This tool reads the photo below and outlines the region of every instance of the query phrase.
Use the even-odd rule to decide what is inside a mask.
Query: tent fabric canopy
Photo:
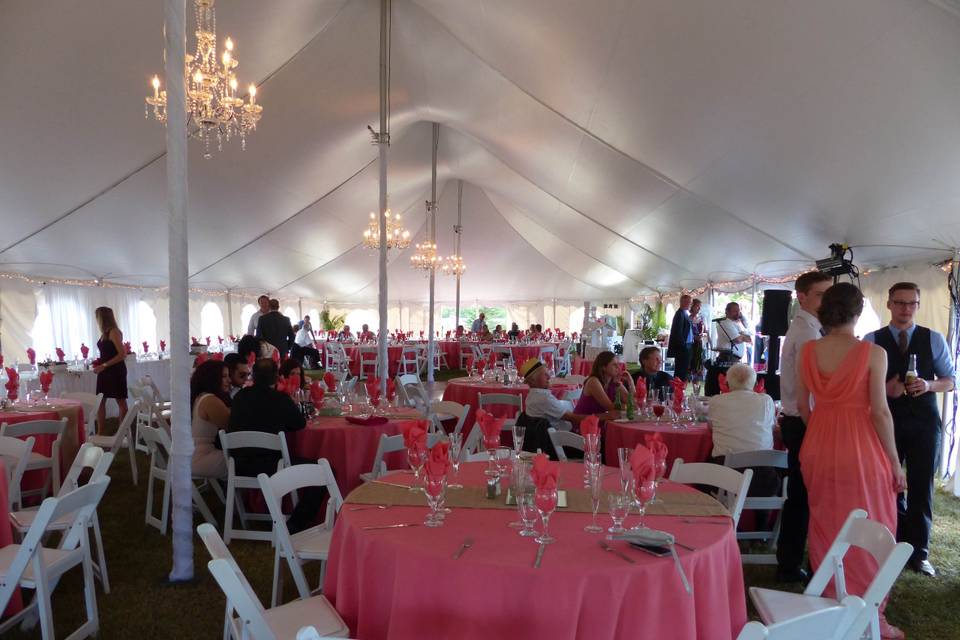
[[[394,0],[391,63],[390,207],[403,213],[410,232],[422,238],[424,202],[429,196],[431,122],[440,122],[438,243],[443,254],[452,254],[457,180],[464,181],[463,300],[625,299],[638,294],[703,286],[707,281],[793,273],[809,267],[831,242],[850,242],[861,268],[943,260],[959,245],[960,147],[960,19],[942,3],[894,0],[731,2],[601,1],[597,2]],[[361,304],[376,301],[376,257],[358,244],[377,200],[376,150],[365,127],[376,120],[378,3],[355,0],[291,0],[281,3],[223,0],[218,5],[218,35],[236,40],[241,81],[256,81],[265,114],[244,153],[236,140],[206,161],[200,143],[190,142],[190,282],[193,287],[271,292],[281,297]],[[162,69],[161,4],[107,0],[95,11],[86,3],[12,3],[0,25],[0,75],[8,89],[0,108],[5,153],[0,158],[1,269],[39,277],[93,279],[153,287],[167,282],[164,128],[140,116],[149,76]],[[408,269],[410,250],[390,255],[390,300],[424,301],[428,291],[421,274]],[[437,299],[453,300],[453,279],[438,278]]]

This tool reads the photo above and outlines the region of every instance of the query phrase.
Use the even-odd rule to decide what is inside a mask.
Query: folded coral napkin
[[[315,406],[319,407],[322,405],[325,394],[325,390],[319,381],[312,381],[309,391],[311,400]]]
[[[63,349],[59,347],[58,346],[55,350],[57,357],[57,362],[65,362],[65,353]]]
[[[537,491],[551,490],[557,488],[559,480],[559,463],[555,462],[550,462],[546,455],[541,453],[534,456],[532,465],[531,474],[533,480]]]
[[[327,388],[327,391],[335,391],[337,384],[337,379],[335,375],[331,372],[326,372],[323,377],[323,381]]]
[[[36,353],[34,349],[32,348],[27,348],[26,352],[29,360],[30,364],[36,364]]]
[[[644,437],[645,444],[654,456],[656,462],[660,463],[665,461],[668,454],[668,449],[659,432],[655,432],[653,433],[646,433]]]
[[[427,431],[429,424],[429,420],[409,420],[400,422],[401,433],[403,436],[404,444],[407,449],[415,448],[426,449],[427,437]]]
[[[143,341],[142,344],[143,353],[146,354],[149,352],[149,346],[148,341]]]
[[[82,343],[80,347],[81,356],[85,361],[88,357],[89,351],[89,347],[86,345]]]
[[[634,479],[639,484],[656,480],[656,461],[654,455],[647,447],[642,444],[638,444],[635,449],[630,458],[631,469]]]
[[[449,443],[440,441],[430,449],[430,455],[425,465],[425,469],[428,477],[436,479],[444,477],[451,466],[449,454]]]
[[[589,415],[580,422],[580,433],[584,436],[599,434],[599,418],[595,415]]]
[[[506,418],[498,418],[482,409],[478,409],[476,413],[477,421],[485,438],[499,438],[500,433],[502,428],[505,423]]]

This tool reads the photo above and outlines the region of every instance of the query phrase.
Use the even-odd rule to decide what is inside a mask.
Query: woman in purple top
[[[625,371],[621,371],[620,366],[612,352],[604,351],[597,355],[593,363],[590,375],[585,382],[582,394],[577,403],[573,413],[584,415],[608,413],[613,412],[615,403],[618,398],[624,403],[628,394],[635,394],[634,381]]]

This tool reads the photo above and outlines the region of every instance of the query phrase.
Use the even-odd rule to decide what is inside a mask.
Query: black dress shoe
[[[778,568],[776,574],[776,580],[779,582],[805,582],[810,577],[807,571],[799,567],[790,569],[782,568]]]
[[[911,569],[915,572],[927,575],[931,577],[936,577],[936,571],[932,564],[926,559],[911,559],[908,564]]]

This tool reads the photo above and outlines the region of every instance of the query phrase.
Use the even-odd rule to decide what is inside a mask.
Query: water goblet
[[[425,480],[424,491],[425,491],[430,511],[423,524],[430,528],[442,526],[444,520],[440,515],[439,511],[441,507],[443,493],[445,488],[446,480],[445,476],[434,476],[428,474]]]
[[[646,507],[655,495],[656,488],[656,484],[654,480],[640,481],[634,483],[634,502],[637,506],[640,520],[635,528],[639,529],[644,527],[643,522]]]
[[[422,490],[421,483],[421,473],[427,458],[427,452],[422,448],[416,445],[407,449],[407,453],[408,461],[414,473],[414,481],[408,491],[418,491]]]
[[[596,517],[602,493],[602,468],[599,464],[591,465],[589,476],[590,480],[589,490],[590,494],[592,515],[591,524],[584,527],[584,531],[590,533],[602,533],[604,529],[596,524]]]
[[[497,471],[497,479],[501,480],[504,478],[509,477],[513,452],[511,448],[505,447],[497,447],[494,451],[494,460]]]
[[[628,515],[630,506],[632,503],[632,498],[628,495],[624,493],[612,493],[608,495],[608,511],[613,524],[607,531],[611,534],[617,534],[625,532],[623,524]],[[607,537],[612,539],[612,536]]]
[[[460,458],[463,441],[462,434],[458,433],[454,433],[449,436],[449,452],[451,459],[453,474],[453,483],[448,484],[448,488],[455,489],[462,489],[464,486],[456,481],[459,475],[459,470],[461,462]]]
[[[534,527],[538,517],[538,513],[534,498],[532,487],[524,489],[522,493],[517,494],[517,500],[518,510],[522,524],[522,528],[518,535],[525,537],[536,537],[538,534]]]
[[[496,449],[500,447],[500,437],[499,433],[490,435],[484,434],[483,439],[484,448],[488,455],[488,467],[484,472],[485,475],[489,477],[498,477],[499,474],[496,468],[495,457]]]
[[[525,435],[526,427],[514,424],[512,428],[513,432],[513,450],[518,457],[523,448],[523,443]]]
[[[535,503],[542,523],[542,532],[535,540],[540,544],[549,544],[553,543],[557,540],[549,534],[549,520],[557,505],[558,497],[558,492],[556,488],[536,488],[534,496]]]

